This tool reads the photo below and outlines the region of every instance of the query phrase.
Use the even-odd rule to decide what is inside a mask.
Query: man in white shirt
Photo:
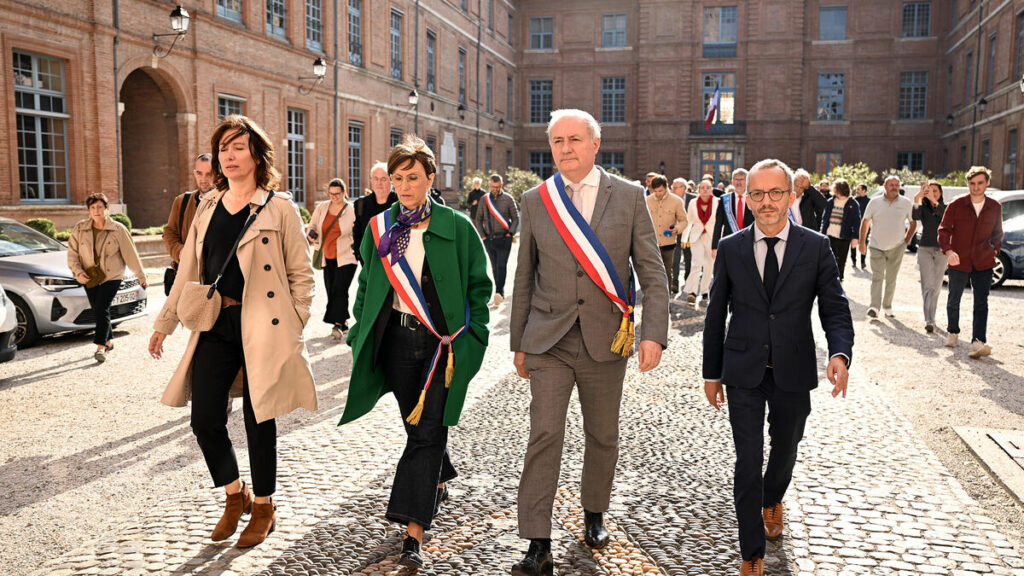
[[[913,201],[899,194],[901,182],[898,176],[890,175],[884,182],[885,194],[876,197],[869,202],[862,219],[860,230],[860,241],[861,251],[869,254],[872,275],[871,294],[871,304],[866,314],[871,318],[877,318],[880,306],[887,317],[894,317],[892,302],[903,255],[915,233],[917,223],[912,219]],[[870,229],[870,246],[866,241]]]

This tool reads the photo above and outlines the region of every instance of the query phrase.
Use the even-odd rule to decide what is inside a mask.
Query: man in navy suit
[[[791,479],[797,451],[811,407],[809,392],[817,386],[817,361],[810,314],[816,298],[828,346],[827,378],[834,385],[832,395],[845,397],[854,336],[849,304],[840,283],[837,265],[825,236],[792,223],[787,216],[793,197],[793,175],[789,167],[777,160],[763,160],[750,169],[747,197],[756,224],[724,238],[719,244],[704,331],[703,373],[708,401],[719,410],[728,395],[730,420],[737,456],[734,480],[734,497],[742,558],[741,575],[762,575],[766,538],[777,538],[783,531],[782,499]],[[767,404],[771,449],[767,467],[762,475],[765,409]],[[726,328],[727,314],[733,315]]]

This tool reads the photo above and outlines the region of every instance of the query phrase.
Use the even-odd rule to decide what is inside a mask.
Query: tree
[[[505,180],[505,191],[511,195],[516,200],[517,204],[521,202],[522,194],[530,189],[540,185],[543,181],[538,175],[533,172],[513,167],[509,167]]]
[[[826,175],[810,174],[811,186],[815,186],[821,179],[827,179],[831,182],[839,178],[846,179],[852,191],[861,184],[867,185],[870,194],[877,185],[878,181],[878,174],[870,169],[868,165],[862,162],[854,164],[842,164],[835,167]]]
[[[463,178],[459,192],[459,206],[464,209],[469,209],[468,198],[468,193],[473,190],[472,182],[475,177],[481,179],[481,187],[484,191],[488,190],[487,184],[489,175],[478,169],[467,173]]]
[[[962,187],[966,187],[968,186],[965,174],[963,171],[956,171],[948,173],[945,177],[936,180],[943,186]]]
[[[908,167],[904,166],[898,169],[891,168],[883,172],[881,177],[883,181],[890,176],[894,175],[898,177],[904,187],[914,186],[918,186],[930,179],[930,175],[920,171],[910,170]]]

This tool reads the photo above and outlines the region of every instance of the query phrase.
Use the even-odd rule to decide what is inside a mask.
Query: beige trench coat
[[[301,407],[312,411],[318,408],[311,368],[303,338],[303,329],[309,317],[314,285],[310,252],[298,211],[287,193],[276,192],[274,197],[243,235],[236,253],[245,282],[242,301],[242,339],[249,389],[256,420],[261,422],[281,416]],[[187,282],[200,280],[203,242],[215,208],[224,192],[216,192],[203,199],[183,248],[176,281],[154,325],[156,331],[170,335],[178,325],[177,305],[182,289]],[[191,399],[192,359],[200,334],[192,332],[185,353],[160,401],[170,406],[183,407]],[[268,192],[260,191],[254,196],[251,211],[266,202]]]

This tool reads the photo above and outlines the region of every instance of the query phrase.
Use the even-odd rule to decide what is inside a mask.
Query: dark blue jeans
[[[948,289],[947,312],[948,324],[947,331],[952,334],[960,334],[959,318],[961,298],[968,281],[970,281],[974,297],[973,322],[973,332],[972,341],[976,340],[987,343],[986,337],[988,306],[988,298],[992,281],[992,269],[982,270],[974,269],[969,273],[948,268]]]
[[[402,524],[414,522],[426,529],[431,527],[438,485],[458,476],[451,462],[447,447],[448,428],[442,424],[447,395],[444,376],[447,363],[447,347],[443,350],[427,393],[421,418],[417,426],[412,426],[405,420],[417,405],[438,341],[425,327],[405,328],[391,320],[386,330],[381,346],[381,361],[384,365],[387,381],[396,398],[407,436],[405,448],[397,466],[386,516],[388,520]],[[392,319],[398,316],[395,312]]]
[[[484,241],[485,247],[490,260],[494,276],[495,292],[503,296],[504,287],[506,279],[507,262],[510,256],[512,241],[512,236],[492,238]]]

